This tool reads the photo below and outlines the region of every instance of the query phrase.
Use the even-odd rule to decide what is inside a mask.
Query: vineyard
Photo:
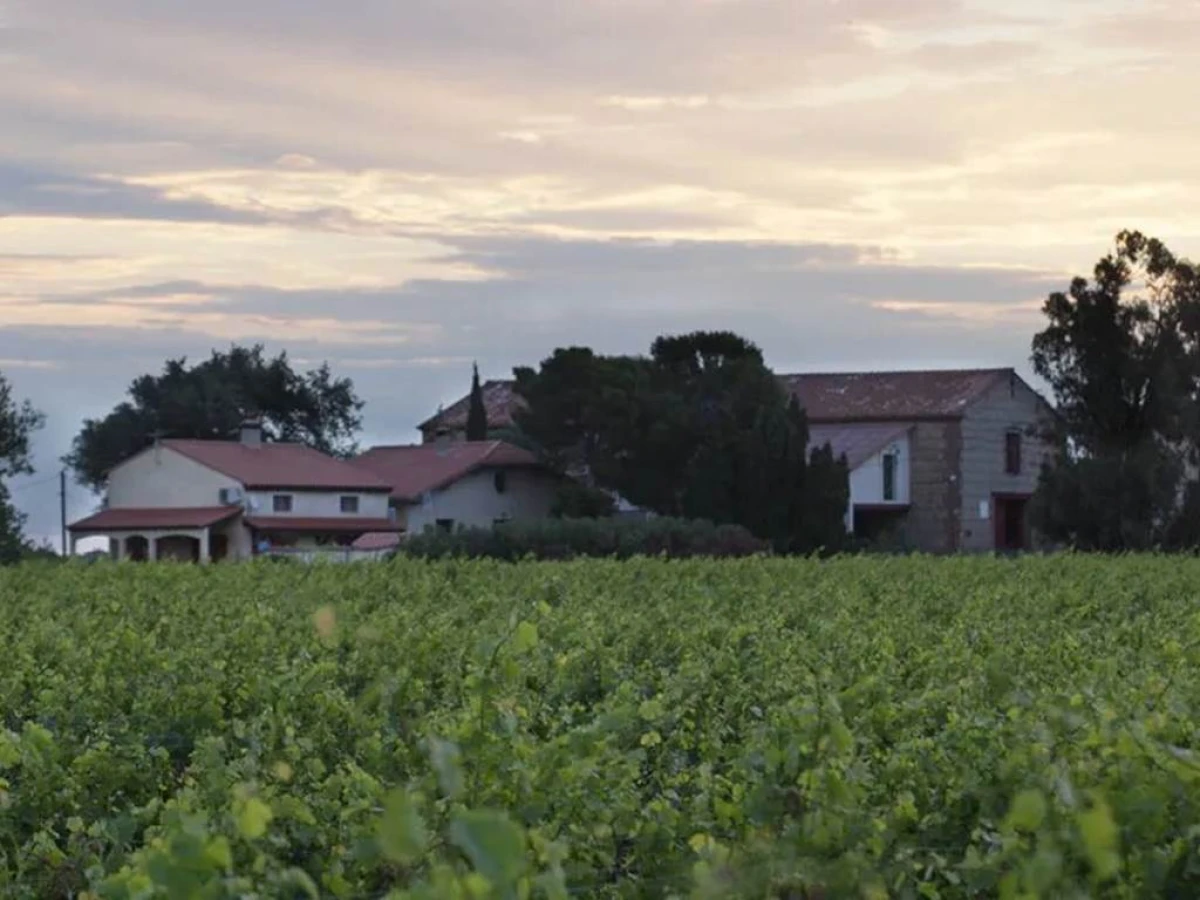
[[[0,572],[0,893],[4,898],[767,897],[791,898],[1200,897],[1200,562],[1149,556],[1120,558],[762,560],[521,563],[416,562],[318,567],[266,563],[213,567],[32,564]]]

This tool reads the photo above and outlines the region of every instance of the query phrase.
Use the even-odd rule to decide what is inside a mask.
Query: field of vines
[[[719,898],[1200,897],[1200,561],[1147,556],[1122,558],[746,560],[541,563],[396,562],[354,565],[30,565],[0,571],[0,898]]]

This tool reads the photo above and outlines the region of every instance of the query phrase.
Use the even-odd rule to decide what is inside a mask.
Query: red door
[[[993,499],[995,534],[994,540],[995,550],[1003,552],[1013,552],[1028,549],[1026,518],[1028,500],[1027,496],[995,495]]]

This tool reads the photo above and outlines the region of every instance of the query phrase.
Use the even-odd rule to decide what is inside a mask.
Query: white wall
[[[911,495],[910,483],[911,457],[910,438],[906,435],[892,442],[878,453],[864,462],[850,474],[850,485],[851,503],[858,504],[885,505],[889,504],[902,505],[909,503]],[[883,455],[889,452],[897,453],[895,493],[893,501],[884,501]]]
[[[506,490],[502,494],[495,491],[494,470],[477,471],[433,494],[428,505],[417,504],[409,505],[404,513],[409,534],[420,534],[427,525],[434,525],[438,519],[452,519],[455,527],[491,527],[498,518],[524,519],[548,517],[555,499],[558,481],[550,474],[533,470],[508,469]]]
[[[353,518],[359,517],[384,518],[388,516],[388,495],[387,491],[366,493],[351,491],[337,492],[315,491],[274,490],[249,492],[248,498],[258,503],[248,514],[254,516]],[[272,500],[275,494],[288,494],[292,496],[292,511],[288,513],[275,513]],[[357,513],[341,513],[340,501],[341,496],[358,496],[359,506]]]
[[[160,508],[213,507],[221,505],[220,492],[222,488],[239,486],[238,482],[166,447],[150,447],[119,465],[110,472],[107,493],[109,508]]]

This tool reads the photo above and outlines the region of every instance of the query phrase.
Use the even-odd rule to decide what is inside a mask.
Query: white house
[[[168,558],[203,562],[244,559],[264,550],[348,547],[363,534],[396,532],[403,528],[389,512],[390,486],[363,469],[299,444],[264,442],[259,425],[247,422],[236,441],[200,440],[162,440],[116,466],[109,472],[104,509],[69,526],[72,554],[79,538],[108,537],[114,558],[148,560]]]
[[[351,463],[389,485],[394,518],[410,534],[418,534],[430,526],[449,531],[463,527],[487,527],[507,521],[550,516],[561,479],[538,462],[532,453],[502,441],[445,441],[418,445],[372,447]],[[360,546],[377,546],[379,537],[365,537]]]

